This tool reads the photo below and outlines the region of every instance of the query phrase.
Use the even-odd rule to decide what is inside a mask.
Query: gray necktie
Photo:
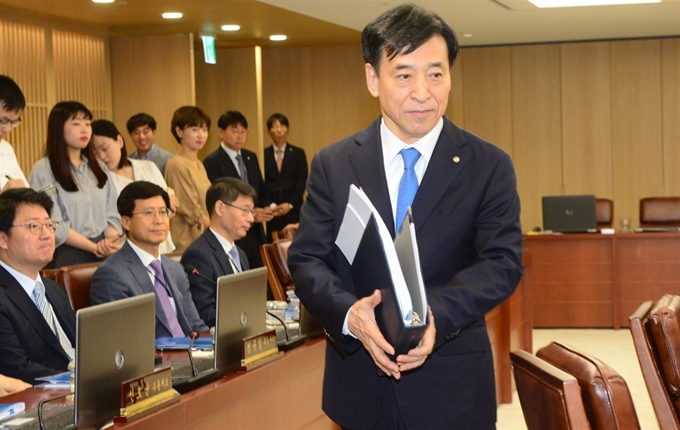
[[[235,268],[237,273],[240,273],[242,270],[240,259],[237,247],[233,245],[229,252],[229,255],[232,262]]]
[[[67,337],[60,325],[58,325],[51,306],[48,302],[42,289],[42,285],[40,282],[36,282],[33,292],[33,296],[34,302],[40,311],[53,332],[58,338],[60,344],[68,356],[70,360],[73,360],[75,356],[73,348],[70,341]]]
[[[239,174],[242,181],[247,182],[248,182],[247,170],[241,154],[239,154],[241,153],[237,154],[236,159],[238,163],[239,170]]]

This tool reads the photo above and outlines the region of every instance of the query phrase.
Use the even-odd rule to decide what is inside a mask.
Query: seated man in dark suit
[[[90,295],[92,305],[103,303],[152,292],[156,293],[156,337],[186,337],[194,330],[198,332],[207,331],[208,328],[201,319],[193,303],[187,278],[180,264],[159,253],[159,245],[164,242],[169,230],[170,203],[168,194],[159,186],[145,181],[138,181],[130,184],[123,189],[117,201],[118,210],[121,216],[122,225],[127,234],[127,241],[120,250],[103,261],[93,276]]]
[[[265,243],[264,223],[271,221],[275,215],[269,206],[271,202],[264,183],[257,156],[254,152],[243,149],[246,143],[248,123],[244,115],[237,111],[228,111],[220,116],[218,123],[218,134],[221,140],[221,146],[204,158],[203,163],[210,181],[214,183],[217,179],[224,177],[239,178],[253,186],[257,193],[255,223],[246,236],[238,241],[237,245],[246,253],[252,268],[263,266],[259,250],[260,245]]]
[[[250,269],[247,255],[235,245],[236,241],[246,236],[254,219],[256,192],[252,186],[236,178],[220,178],[206,192],[206,203],[210,217],[210,227],[184,251],[181,262],[186,267],[193,266],[201,276],[197,275],[188,269],[192,297],[201,317],[208,326],[214,326],[216,317],[216,284],[207,280],[215,280],[222,275],[236,273]]]
[[[52,199],[44,193],[39,193],[29,188],[6,190],[0,196],[0,374],[34,384],[36,378],[66,371],[69,361],[74,358],[75,332],[75,316],[64,289],[54,282],[40,277],[39,271],[52,260],[55,248],[55,231],[58,224],[52,222],[50,215],[53,205]]]

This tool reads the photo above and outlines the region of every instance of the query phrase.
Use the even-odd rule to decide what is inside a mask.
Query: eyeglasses
[[[161,208],[157,210],[151,209],[147,209],[143,211],[135,213],[132,213],[132,215],[136,215],[140,214],[144,216],[145,218],[150,219],[154,219],[157,215],[161,218],[168,218],[172,215],[173,211],[168,208]]]
[[[21,119],[13,120],[12,120],[8,118],[3,118],[1,119],[0,120],[0,128],[2,127],[11,126],[11,128],[15,128],[19,127],[22,123]]]
[[[46,223],[30,223],[14,225],[10,227],[24,227],[28,228],[30,233],[34,235],[37,235],[42,233],[44,227],[46,227],[52,231],[52,232],[56,231],[60,223],[51,221]]]
[[[228,206],[241,210],[244,216],[246,216],[249,214],[253,216],[254,217],[257,211],[253,208],[245,208],[239,207],[221,200],[220,200],[222,203]]]

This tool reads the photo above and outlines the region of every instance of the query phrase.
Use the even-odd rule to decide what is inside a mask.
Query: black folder
[[[351,272],[358,297],[365,297],[371,295],[375,289],[381,289],[382,301],[375,309],[376,322],[385,338],[395,348],[395,356],[406,353],[417,345],[422,338],[427,327],[427,314],[418,316],[426,323],[418,326],[408,326],[404,324],[399,305],[395,292],[389,265],[380,236],[375,217],[372,213],[363,233],[357,252],[351,267]],[[415,309],[419,309],[424,298],[417,295],[411,294]],[[417,286],[413,285],[405,275],[410,290],[415,290]],[[403,268],[404,273],[411,272],[413,268]],[[399,260],[401,265],[414,263],[412,262],[404,261]]]

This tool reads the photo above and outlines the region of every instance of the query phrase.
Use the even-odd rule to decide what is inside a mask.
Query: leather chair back
[[[656,303],[649,301],[642,304],[630,318],[630,328],[643,376],[659,423],[662,430],[680,429],[680,323],[678,319],[680,315],[680,296],[665,295]]]
[[[581,391],[577,379],[545,361],[522,350],[518,350],[510,353],[513,372],[522,409],[528,430],[587,430],[591,428],[587,418],[581,396]]]
[[[612,200],[603,198],[596,198],[596,213],[597,227],[598,229],[607,228],[611,228],[613,223],[614,215],[614,205]]]
[[[273,296],[275,300],[287,301],[286,289],[294,289],[294,285],[293,280],[287,265],[288,249],[293,239],[282,239],[269,244],[264,244],[260,246],[260,253],[264,264],[268,269],[268,280]]]
[[[289,229],[274,231],[272,233],[272,238],[273,242],[284,239],[291,239],[295,236],[296,228],[287,228]]]
[[[95,262],[66,266],[58,269],[57,278],[57,282],[65,288],[74,312],[90,306],[90,290],[92,278],[94,273],[99,266],[99,262]]]
[[[650,197],[641,199],[639,205],[640,223],[642,227],[675,226],[680,226],[680,197]]]
[[[554,342],[536,352],[536,356],[555,366],[573,376],[579,381],[585,411],[592,428],[596,430],[641,430],[630,392],[624,379],[613,369],[599,360],[577,350],[559,343]]]

